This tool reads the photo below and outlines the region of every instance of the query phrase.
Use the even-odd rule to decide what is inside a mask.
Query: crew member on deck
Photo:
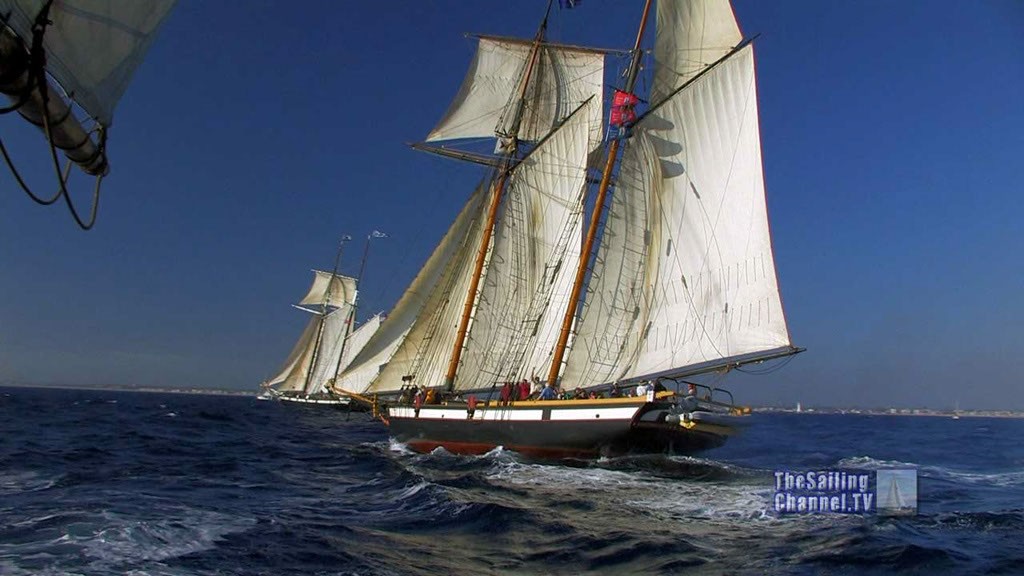
[[[540,392],[538,399],[541,400],[554,400],[557,396],[555,390],[548,382]]]

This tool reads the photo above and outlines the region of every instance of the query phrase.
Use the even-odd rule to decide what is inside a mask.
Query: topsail
[[[480,38],[476,55],[460,89],[444,117],[427,137],[427,141],[501,136],[510,136],[515,119],[508,113],[532,53],[533,44],[502,39]],[[604,55],[599,52],[542,44],[536,68],[527,90],[521,128],[517,137],[522,140],[538,141],[585,101],[594,97],[594,106],[590,108],[590,138],[596,148],[601,142],[601,122],[604,73]]]

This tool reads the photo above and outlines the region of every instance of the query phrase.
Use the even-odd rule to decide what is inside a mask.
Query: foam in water
[[[921,476],[938,478],[972,484],[1005,487],[1024,486],[1024,470],[1014,470],[1003,472],[986,473],[962,471],[947,467],[931,465],[925,465],[909,462],[876,459],[869,456],[858,456],[843,459],[838,462],[837,467],[857,468],[873,470],[893,468],[894,469],[916,469]]]
[[[158,519],[135,519],[112,513],[103,513],[101,522],[94,533],[78,542],[85,554],[95,559],[99,565],[106,566],[147,561],[160,561],[214,548],[216,542],[226,535],[245,531],[256,523],[254,519],[234,517],[214,512],[187,509],[172,513],[161,513]]]
[[[48,489],[55,485],[59,478],[47,478],[34,471],[26,471],[9,470],[5,471],[0,471],[0,495],[15,495],[27,492],[34,492]]]

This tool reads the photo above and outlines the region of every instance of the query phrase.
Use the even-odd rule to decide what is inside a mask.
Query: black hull
[[[639,405],[634,403],[635,416],[624,418],[584,418],[591,412],[576,406],[566,408],[558,407],[544,410],[545,419],[516,419],[516,409],[504,409],[503,417],[468,419],[465,411],[447,410],[447,417],[430,417],[439,411],[424,406],[418,418],[409,409],[392,415],[388,421],[393,437],[418,452],[429,452],[440,447],[457,454],[483,454],[499,446],[530,457],[543,458],[582,458],[611,457],[632,454],[691,454],[721,446],[734,431],[720,426],[709,427],[693,426],[687,429],[678,422],[666,422],[664,416],[667,406],[654,404]],[[552,418],[550,413],[560,411],[565,419]],[[546,403],[527,403],[535,411]],[[578,413],[582,416],[572,420],[566,413]]]

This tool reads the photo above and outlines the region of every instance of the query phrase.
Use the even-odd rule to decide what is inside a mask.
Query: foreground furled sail
[[[20,116],[44,130],[53,145],[61,149],[87,173],[100,176],[106,174],[108,167],[104,143],[106,129],[112,125],[114,109],[176,0],[153,0],[145,2],[119,2],[111,0],[0,0],[0,10],[7,26],[0,35],[0,89],[16,104]],[[99,137],[72,114],[65,97],[79,105],[98,129]],[[62,87],[62,94],[58,93],[40,72],[48,73]],[[35,44],[43,51],[42,58],[34,59],[29,55]],[[34,68],[33,62],[45,62],[44,72]]]
[[[67,207],[79,227],[87,231],[95,225],[102,182],[110,170],[107,153],[107,142],[115,107],[174,4],[175,0],[126,1],[122,0],[0,0],[0,92],[5,94],[21,117],[41,130],[49,146],[57,188],[55,197],[32,189],[8,157],[7,164],[21,189],[38,204],[52,205],[63,196]],[[72,161],[86,174],[95,177],[91,211],[88,216],[78,213],[69,190],[68,173]],[[62,175],[56,156],[58,149],[69,159],[68,167]]]
[[[141,2],[86,0],[62,0],[51,4],[49,12],[50,23],[43,37],[43,43],[47,56],[47,68],[71,97],[92,117],[106,127],[111,124],[115,107],[176,0],[148,0]],[[48,0],[0,0],[0,12],[8,16],[7,23],[27,45],[31,44],[33,23]]]
[[[387,400],[385,418],[397,439],[422,452],[441,447],[457,452],[482,453],[499,446],[542,457],[613,455],[630,452],[693,452],[717,446],[739,430],[749,409],[734,404],[730,392],[680,378],[793,354],[778,287],[768,226],[761,158],[752,46],[743,42],[728,0],[662,0],[658,7],[652,94],[645,99],[633,93],[641,67],[643,35],[652,1],[646,1],[624,88],[615,90],[610,141],[586,237],[580,230],[588,151],[592,149],[589,101],[547,127],[521,125],[526,116],[551,107],[529,108],[533,81],[543,82],[546,17],[534,42],[512,42],[525,55],[503,67],[490,61],[497,50],[480,51],[450,111],[432,135],[482,136],[493,130],[500,143],[490,177],[481,189],[488,195],[460,236],[465,242],[449,252],[447,264],[430,263],[451,272],[448,282],[439,282],[411,326],[416,338],[407,340],[370,389],[383,393],[409,387],[401,397]],[[540,397],[514,393],[512,383],[546,373],[549,387]],[[505,108],[483,115],[481,101]],[[538,141],[534,148],[519,148],[520,138]],[[642,101],[650,106],[639,118],[633,108]],[[442,376],[446,345],[451,359]]]

